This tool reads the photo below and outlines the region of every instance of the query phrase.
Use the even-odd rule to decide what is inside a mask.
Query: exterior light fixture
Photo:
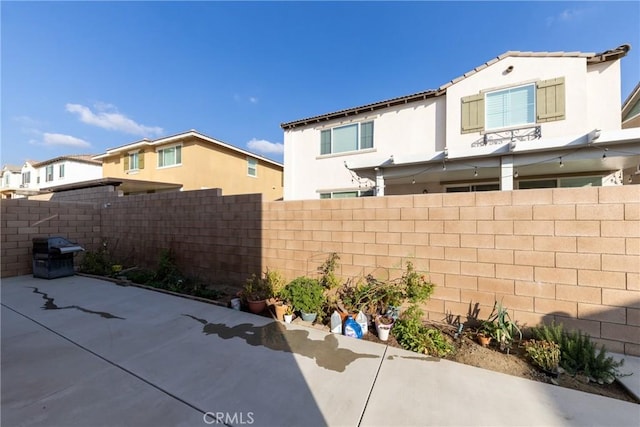
[[[562,160],[562,157],[560,157],[559,160],[559,167],[564,167],[564,164]]]
[[[412,184],[415,184],[416,182],[414,177],[412,180]]]
[[[514,178],[518,178],[519,176],[519,174],[517,170],[516,170],[514,174]]]
[[[515,66],[511,65],[505,70],[505,73],[509,73],[513,71],[514,67]]]
[[[478,176],[478,172],[477,167],[474,167],[474,177],[477,177]]]

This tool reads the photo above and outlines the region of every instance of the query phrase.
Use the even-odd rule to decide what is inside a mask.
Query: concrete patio
[[[192,300],[80,276],[46,280],[23,276],[1,280],[2,368],[1,425],[84,426],[196,426],[213,425],[306,426],[529,425],[543,426],[591,425],[632,426],[640,425],[640,405],[570,390],[455,363],[296,325],[286,325],[261,317]],[[632,365],[635,380],[640,379],[637,365]]]

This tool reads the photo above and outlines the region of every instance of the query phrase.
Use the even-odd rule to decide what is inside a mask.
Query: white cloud
[[[82,148],[86,148],[91,146],[91,144],[79,138],[68,135],[56,133],[42,133],[42,142],[38,145],[53,146],[66,146]]]
[[[96,111],[95,113],[88,107],[78,104],[69,104],[66,104],[66,110],[71,113],[77,114],[80,120],[85,123],[106,129],[124,132],[130,134],[142,136],[158,136],[164,133],[163,129],[159,127],[151,127],[140,124],[120,113],[111,104],[100,103],[95,105]]]
[[[566,9],[554,16],[547,17],[546,22],[548,27],[557,22],[561,23],[565,23],[574,22],[580,20],[585,14],[589,9]]]
[[[259,140],[254,138],[248,142],[247,146],[250,150],[261,153],[278,154],[282,154],[284,151],[284,145],[281,143],[276,143],[270,142],[266,140]]]
[[[256,97],[249,97],[249,99],[250,103],[255,104],[259,103],[258,102],[258,98]]]

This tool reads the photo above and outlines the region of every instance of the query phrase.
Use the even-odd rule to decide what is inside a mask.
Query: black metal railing
[[[472,148],[490,145],[497,145],[506,142],[529,141],[541,138],[541,126],[532,127],[504,130],[505,131],[489,132],[485,133],[480,139],[471,144]]]

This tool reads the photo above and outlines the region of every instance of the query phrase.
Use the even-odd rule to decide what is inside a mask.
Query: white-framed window
[[[25,185],[30,184],[31,181],[30,176],[31,176],[30,171],[26,171],[28,172],[22,172],[22,184]]]
[[[320,199],[331,199],[344,198],[365,197],[374,196],[374,192],[373,188],[368,190],[358,190],[344,191],[326,192],[320,193]]]
[[[522,180],[518,182],[518,189],[555,188],[564,188],[587,187],[591,186],[596,187],[602,186],[602,182],[603,180],[601,176],[586,176],[581,177],[576,177],[556,178],[532,180]]]
[[[133,153],[129,153],[128,156],[129,161],[128,164],[128,170],[138,170],[139,168],[139,154],[140,153],[137,152]]]
[[[257,177],[258,161],[254,158],[248,157],[247,160],[247,172],[248,176],[255,177]]]
[[[64,178],[65,176],[65,164],[60,164],[59,167],[59,178]]]
[[[48,182],[53,181],[54,177],[54,165],[47,165],[45,171],[45,181]]]
[[[322,155],[362,150],[373,148],[373,121],[364,122],[335,127],[330,129],[321,130],[320,153]]]
[[[181,145],[177,145],[157,150],[158,160],[158,168],[181,165]]]
[[[5,186],[9,186],[10,180],[10,173],[6,173],[4,176],[4,184]]]
[[[485,112],[486,116],[485,121],[487,130],[511,127],[515,126],[532,124],[536,124],[535,89],[535,84],[530,84],[521,86],[485,93]]]

